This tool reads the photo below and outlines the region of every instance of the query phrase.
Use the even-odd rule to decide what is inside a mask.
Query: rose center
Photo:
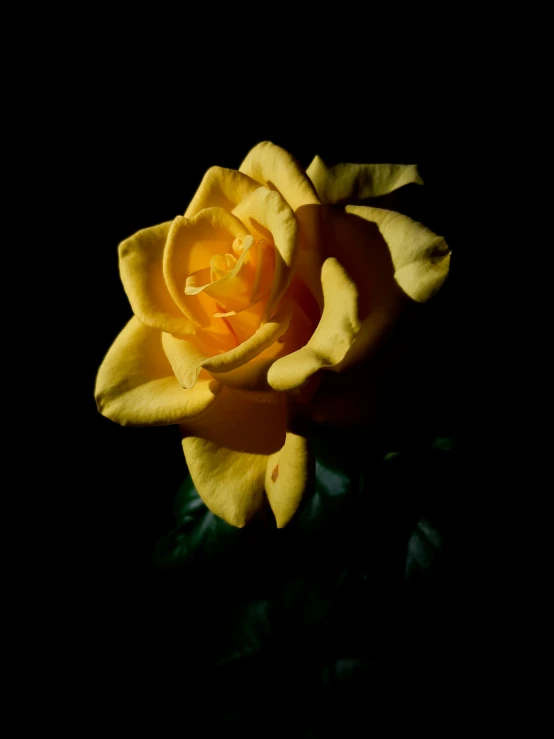
[[[209,266],[194,273],[187,277],[184,291],[187,296],[203,294],[211,297],[215,302],[217,310],[212,314],[216,317],[225,317],[245,310],[261,300],[268,293],[268,264],[274,260],[268,260],[268,245],[266,239],[260,238],[255,241],[251,234],[243,238],[236,238],[232,244],[232,253],[217,254],[210,258]]]

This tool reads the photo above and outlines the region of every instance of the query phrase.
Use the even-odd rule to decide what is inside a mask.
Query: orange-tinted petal
[[[308,317],[301,306],[292,296],[290,289],[285,299],[290,300],[291,316],[287,329],[261,352],[250,360],[230,371],[220,373],[211,368],[210,372],[221,384],[235,388],[256,392],[256,398],[262,402],[274,402],[274,392],[268,382],[268,372],[272,364],[280,357],[295,351],[306,344],[314,331],[317,321],[313,322]]]
[[[256,357],[263,351],[274,344],[288,329],[293,313],[293,305],[288,301],[283,301],[272,319],[262,325],[251,337],[228,352],[214,356],[204,362],[203,366],[213,374],[220,374],[234,370]]]
[[[293,212],[279,193],[264,188],[260,188],[245,199],[233,210],[233,214],[251,231],[257,231],[263,235],[267,234],[273,240],[275,251],[274,281],[268,298],[263,320],[269,318],[272,312],[288,286],[291,276],[291,269],[295,255],[297,243],[297,223]]]
[[[249,235],[243,240],[245,244],[238,259],[232,254],[217,254],[210,259],[210,266],[190,275],[186,281],[185,294],[196,296],[202,293],[212,298],[218,306],[218,311],[212,315],[219,318],[226,312],[237,312],[249,307],[256,271],[251,253],[253,244],[253,237]]]
[[[168,334],[163,334],[163,346],[168,359],[176,376],[183,387],[188,388],[193,387],[202,368],[207,370],[216,377],[221,377],[221,381],[225,383],[225,374],[241,367],[260,355],[264,350],[272,346],[288,329],[292,315],[293,307],[290,302],[285,302],[279,309],[272,320],[261,326],[251,337],[234,348],[227,352],[210,356],[189,342],[176,339]]]
[[[214,319],[213,315],[217,310],[217,305],[213,299],[201,293],[197,295],[185,295],[186,278],[200,269],[209,267],[211,258],[222,253],[231,253],[233,239],[246,237],[249,233],[242,222],[223,209],[214,207],[202,210],[191,220],[178,216],[174,221],[169,232],[164,255],[163,272],[168,289],[174,301],[195,326],[207,328],[212,338],[217,337],[222,349],[230,348],[236,343],[226,324],[219,319]]]

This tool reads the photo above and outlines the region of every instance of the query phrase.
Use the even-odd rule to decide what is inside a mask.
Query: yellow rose
[[[184,454],[193,482],[208,508],[231,524],[243,527],[268,499],[279,527],[285,526],[297,510],[310,474],[309,443],[293,424],[299,408],[309,409],[322,371],[340,372],[367,359],[410,302],[425,302],[438,290],[448,273],[450,257],[445,240],[400,213],[350,203],[389,193],[408,183],[421,183],[415,165],[341,165],[328,169],[317,156],[305,173],[284,149],[266,141],[253,148],[237,171],[214,167],[207,172],[184,216],[138,232],[119,245],[120,275],[134,315],[110,348],[98,372],[95,395],[100,412],[120,425],[181,425]]]

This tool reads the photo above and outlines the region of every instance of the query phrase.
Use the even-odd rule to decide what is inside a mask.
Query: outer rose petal
[[[252,149],[241,164],[238,171],[247,175],[271,190],[278,190],[294,211],[302,205],[319,203],[314,187],[305,173],[292,156],[283,149],[267,141],[259,144]]]
[[[201,498],[210,510],[231,525],[242,528],[262,507],[264,498],[264,477],[268,458],[264,456],[234,451],[197,437],[185,437],[182,443],[187,464],[194,484]]]
[[[266,336],[269,345],[255,356],[232,370],[218,371],[219,360],[222,355],[214,358],[214,363],[204,363],[208,357],[212,357],[216,354],[199,351],[187,341],[179,341],[165,334],[163,340],[164,348],[176,375],[183,387],[190,387],[195,380],[199,367],[209,367],[211,375],[223,385],[241,390],[247,390],[251,393],[255,393],[255,398],[261,402],[275,402],[276,394],[267,382],[267,374],[270,367],[277,358],[294,351],[306,344],[312,334],[317,323],[310,320],[295,299],[290,299],[295,301],[289,303],[292,316],[279,311],[267,326],[281,321],[281,327],[274,331],[256,330],[255,335],[248,340],[250,346],[257,341],[259,349],[262,345],[261,340]],[[241,361],[248,356],[243,346]]]
[[[404,294],[395,280],[394,269],[389,246],[376,225],[340,209],[325,206],[320,208],[321,226],[320,230],[319,247],[323,255],[337,258],[357,289],[357,315],[361,322],[360,330],[347,352],[338,363],[328,366],[334,371],[342,371],[348,366],[364,358],[380,344],[409,300]]]
[[[242,173],[234,170],[214,166],[207,171],[193,199],[184,214],[187,219],[193,218],[201,210],[208,207],[219,207],[225,210],[230,211],[248,195],[259,187],[259,183]]]
[[[264,313],[263,320],[267,320],[288,286],[291,278],[291,268],[296,252],[298,229],[294,214],[281,195],[265,188],[259,188],[250,195],[233,210],[233,214],[250,230],[259,231],[258,225],[270,233],[275,247],[275,267],[274,280]]]
[[[299,386],[320,369],[340,371],[364,358],[379,345],[400,314],[412,301],[426,302],[440,286],[448,273],[449,251],[443,239],[407,217],[381,209],[347,206],[346,211],[321,207],[320,252],[337,258],[325,261],[322,273],[324,308],[319,325],[306,347],[277,360],[268,371],[268,382],[276,391],[287,391]]]
[[[216,381],[211,378],[200,380],[193,389],[185,390],[179,385],[163,352],[160,331],[146,327],[134,316],[116,339],[105,357],[97,375],[95,397],[100,413],[123,426],[163,425],[176,424],[190,418],[196,418],[208,410],[221,388]]]
[[[307,485],[310,467],[308,448],[308,443],[306,439],[291,432],[287,432],[285,444],[282,449],[269,457],[266,470],[265,483],[266,493],[275,517],[278,528],[284,527],[290,520],[298,508]]]
[[[329,258],[323,264],[321,277],[324,297],[324,307],[320,322],[306,346],[277,360],[270,368],[268,374],[268,382],[276,391],[287,391],[302,385],[312,375],[321,368],[338,364],[343,358],[361,330],[361,323],[358,317],[358,293],[354,283],[339,262],[333,258]]]
[[[256,403],[249,394],[224,388],[210,412],[198,420],[182,426],[184,452],[192,479],[200,495],[210,510],[234,526],[243,527],[262,505],[264,500],[264,485],[268,458],[282,448],[286,439],[287,410],[284,396],[281,402],[273,404]]]
[[[194,333],[195,326],[181,311],[172,298],[165,283],[163,273],[163,253],[172,222],[167,222],[156,226],[141,230],[119,244],[119,266],[122,281],[133,311],[144,325],[160,329],[181,337]]]
[[[346,206],[346,211],[377,224],[389,248],[395,270],[395,279],[405,294],[418,303],[426,302],[440,289],[448,274],[450,263],[450,250],[444,238],[436,234],[424,226],[399,213],[382,209],[364,206]]]
[[[387,194],[409,183],[424,184],[415,165],[391,164],[356,164],[344,163],[328,168],[320,157],[316,156],[308,168],[307,173],[315,187],[321,202],[325,204],[350,203]]]
[[[317,211],[320,221],[317,229],[319,236],[314,260],[327,257],[321,271],[324,307],[319,324],[304,348],[278,359],[268,372],[268,383],[277,391],[289,391],[302,385],[318,370],[325,368],[337,371],[367,354],[380,340],[404,303],[402,294],[394,280],[394,269],[388,248],[376,225],[367,223],[362,219],[332,208],[320,206]]]
[[[163,334],[163,346],[168,359],[179,382],[185,388],[193,388],[196,382],[200,371],[203,367],[216,376],[223,375],[245,365],[275,343],[287,331],[292,315],[293,307],[290,302],[284,302],[279,309],[272,320],[260,327],[250,338],[229,351],[212,356],[206,355],[189,342],[176,339],[168,334]]]

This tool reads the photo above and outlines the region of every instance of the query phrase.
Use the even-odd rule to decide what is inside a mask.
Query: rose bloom
[[[233,526],[244,526],[269,500],[278,528],[287,524],[298,509],[314,462],[296,419],[322,404],[317,390],[322,373],[338,373],[371,361],[383,340],[410,304],[426,302],[439,289],[449,272],[450,252],[443,238],[402,214],[379,208],[348,204],[387,194],[408,183],[423,184],[415,166],[342,164],[328,169],[317,156],[305,172],[289,153],[267,141],[252,149],[237,171],[218,167],[209,168],[184,216],[137,232],[118,246],[121,278],[134,315],[111,346],[98,372],[95,395],[100,413],[119,424],[137,426],[179,424],[183,449],[193,482],[208,508]]]

